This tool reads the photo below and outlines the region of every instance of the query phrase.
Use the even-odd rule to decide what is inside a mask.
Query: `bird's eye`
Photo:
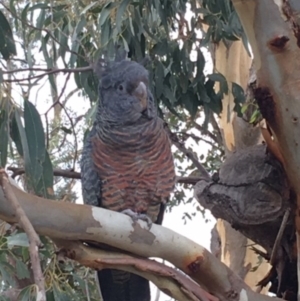
[[[120,91],[123,91],[124,89],[124,87],[121,83],[118,87],[119,92]]]

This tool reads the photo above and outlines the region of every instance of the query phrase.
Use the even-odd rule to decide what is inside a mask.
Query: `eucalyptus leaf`
[[[16,274],[18,278],[18,279],[22,280],[23,279],[30,279],[30,275],[27,265],[22,262],[23,261],[17,260],[16,261]]]
[[[0,11],[0,42],[1,40],[0,47],[0,52],[4,59],[7,60],[13,55],[17,54],[16,50],[16,46],[14,40],[11,27],[5,16],[1,10]]]
[[[121,29],[122,19],[126,9],[129,4],[131,0],[123,0],[120,5],[117,11],[116,20],[116,26],[118,31],[121,32]]]
[[[0,135],[1,139],[0,148],[0,166],[4,168],[6,166],[8,151],[8,140],[9,136],[8,129],[8,114],[7,110],[3,109],[4,110],[0,111]]]
[[[7,244],[9,248],[11,248],[15,246],[28,247],[29,245],[28,237],[27,237],[26,233],[18,233],[7,237]]]
[[[25,99],[24,100],[24,115],[25,131],[28,144],[28,147],[31,165],[31,172],[30,177],[35,187],[40,179],[42,175],[43,170],[42,166],[44,162],[46,149],[45,146],[45,137],[43,127],[39,113],[35,107],[32,103]]]

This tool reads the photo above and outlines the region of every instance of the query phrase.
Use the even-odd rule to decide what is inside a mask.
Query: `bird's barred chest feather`
[[[166,201],[173,189],[175,184],[175,176],[173,160],[170,144],[167,134],[164,130],[162,120],[155,118],[147,123],[136,126],[129,130],[109,131],[108,140],[98,135],[92,140],[93,150],[93,160],[98,173],[101,179],[101,202],[103,207],[116,211],[121,211],[126,209],[130,209],[139,213],[146,213],[154,222],[157,218],[161,203]]]

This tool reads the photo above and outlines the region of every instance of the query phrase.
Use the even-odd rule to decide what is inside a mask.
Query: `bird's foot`
[[[148,215],[140,213],[137,213],[133,211],[130,209],[125,209],[127,210],[123,210],[122,213],[128,215],[135,223],[138,220],[142,220],[146,222],[150,231],[151,228],[153,223],[151,219]]]

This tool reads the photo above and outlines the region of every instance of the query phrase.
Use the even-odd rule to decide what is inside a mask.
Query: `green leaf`
[[[20,116],[18,111],[16,109],[15,113],[15,117],[16,123],[18,130],[22,146],[23,157],[25,168],[25,173],[30,176],[33,172],[32,171],[32,166],[31,161],[28,144],[26,135],[25,130],[22,124]]]
[[[37,9],[50,9],[50,5],[49,7],[46,3],[40,3],[36,4],[29,8],[28,11],[33,11]]]
[[[21,248],[22,252],[22,258],[23,262],[25,262],[30,259],[29,248],[27,247],[23,247]]]
[[[0,114],[0,137],[1,141],[0,146],[0,166],[4,168],[6,166],[8,149],[8,137],[9,139],[8,132],[8,114],[6,110],[4,109],[3,109]]]
[[[103,25],[109,16],[112,8],[114,7],[111,2],[108,2],[103,8],[101,11],[99,19],[98,23],[99,22],[100,27],[103,26]]]
[[[243,88],[239,85],[233,82],[232,85],[232,93],[234,97],[234,101],[237,103],[244,103],[246,99]]]
[[[165,96],[169,101],[173,106],[176,101],[176,99],[171,90],[167,85],[164,85],[163,93]]]
[[[88,5],[81,11],[80,15],[83,15],[89,10],[97,4],[98,4],[97,0],[96,2],[93,2]]]
[[[120,5],[117,11],[116,18],[116,25],[118,32],[122,32],[121,31],[122,18],[128,5],[130,2],[130,0],[123,0]]]
[[[47,17],[44,23],[45,28],[46,27],[50,25],[51,23],[55,23],[56,24],[60,23],[67,14],[68,13],[64,10],[56,12],[52,15],[54,16],[50,15],[51,16]]]
[[[12,266],[6,262],[0,262],[0,273],[2,277],[2,280],[7,282],[10,285],[14,287],[16,285],[15,281],[14,276],[15,271],[13,266]]]
[[[30,279],[30,275],[27,265],[25,264],[21,261],[20,260],[16,260],[16,274],[18,278],[18,279],[22,280],[20,279]]]
[[[247,110],[249,106],[249,103],[247,103],[243,105],[241,109],[241,113],[244,114]]]
[[[255,123],[255,122],[258,118],[260,115],[260,111],[259,110],[255,110],[252,115],[249,122],[250,124]]]
[[[108,19],[101,28],[101,45],[106,46],[108,43],[111,37],[111,21],[112,20]]]
[[[7,237],[7,244],[9,248],[13,248],[14,246],[29,247],[29,243],[28,238],[26,234],[22,232],[23,233],[18,233]]]
[[[85,281],[78,275],[77,274],[73,274],[73,277],[74,281],[78,282],[79,285],[82,291],[85,291],[86,287]]]
[[[18,152],[21,157],[23,157],[23,151],[21,138],[19,130],[16,119],[16,110],[13,114],[11,121],[10,128],[10,136],[15,144]]]
[[[63,291],[62,291],[57,283],[54,283],[53,288],[53,292],[55,299],[55,301],[69,301],[70,299],[68,295]]]
[[[40,236],[40,239],[43,245],[43,249],[40,250],[41,253],[47,258],[52,258],[54,250],[53,243],[50,239],[44,236]]]
[[[81,33],[83,29],[86,25],[87,21],[86,23],[86,19],[82,14],[81,19],[78,23],[77,23],[75,31],[77,40],[80,37],[78,37],[80,33]],[[74,36],[73,37],[74,39]]]
[[[209,74],[208,77],[210,79],[213,81],[217,81],[219,82],[226,81],[226,79],[222,74],[218,73],[212,73],[214,74]]]
[[[204,75],[203,72],[205,65],[205,59],[203,54],[201,50],[199,49],[197,49],[197,71],[196,78],[197,78],[201,79]]]
[[[66,128],[65,126],[61,126],[60,129],[61,130],[67,134],[72,134],[72,129]]]
[[[184,101],[183,103],[185,107],[189,112],[191,116],[192,119],[194,119],[196,114],[198,110],[198,102],[196,96],[195,98],[193,93],[188,93],[184,95]]]
[[[36,20],[36,27],[40,29],[42,29],[45,19],[46,13],[45,9],[41,9],[40,13],[37,19]],[[38,31],[40,33],[37,33],[36,37],[41,35],[41,33],[42,32]]]
[[[46,300],[49,301],[55,301],[54,295],[52,290],[50,291],[49,289],[46,293]]]
[[[156,97],[158,100],[161,96],[163,92],[164,84],[164,68],[163,64],[159,61],[157,61],[157,65],[155,71],[155,89]]]
[[[12,55],[16,55],[16,46],[13,37],[12,30],[4,14],[0,10],[0,52],[5,60],[8,60]]]
[[[45,139],[43,127],[39,113],[36,109],[34,105],[30,102],[24,98],[24,115],[25,131],[28,144],[29,153],[31,165],[31,179],[35,186],[41,178],[42,174],[42,164],[44,163],[46,150],[45,145]]]
[[[32,291],[34,290],[32,285],[30,286],[28,286],[23,289],[22,290],[19,295],[18,300],[19,301],[34,301],[35,299],[35,297]]]
[[[48,52],[47,45],[47,41],[49,37],[48,33],[46,36],[42,38],[42,43],[41,47],[44,57],[45,60],[47,64],[47,68],[53,68],[53,60],[50,56]],[[53,74],[49,74],[48,76],[51,87],[54,91],[56,95],[57,93],[57,88],[55,83],[54,76]]]
[[[53,198],[54,193],[53,190],[53,180],[54,182],[53,175],[53,168],[50,157],[47,151],[45,151],[45,159],[42,165],[43,170],[42,172],[42,176],[37,186],[36,190],[37,194],[42,196],[46,198]]]
[[[28,9],[30,5],[30,3],[27,3],[23,10],[22,9],[21,15],[22,23],[22,27],[25,28],[27,27],[27,17]]]
[[[58,53],[64,60],[65,58],[65,54],[69,47],[68,46],[69,27],[68,24],[65,24],[65,25],[60,32],[59,39],[59,48]]]

